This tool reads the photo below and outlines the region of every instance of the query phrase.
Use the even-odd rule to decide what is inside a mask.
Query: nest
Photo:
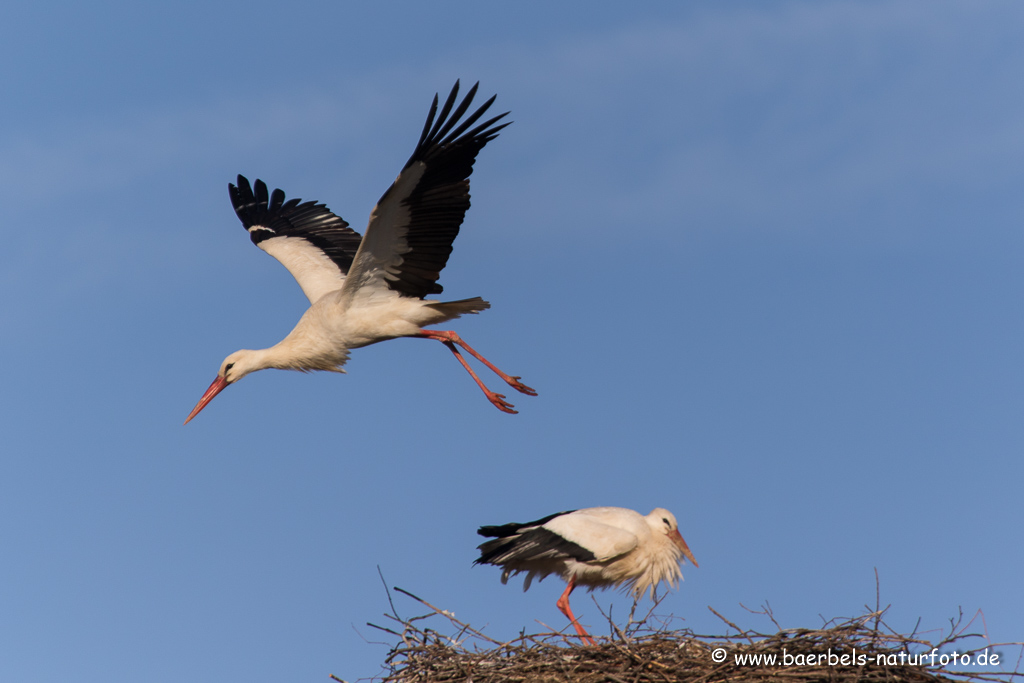
[[[875,681],[918,683],[996,681],[1007,683],[1024,679],[1020,666],[1024,653],[1023,643],[991,644],[980,633],[967,633],[973,621],[962,626],[963,614],[950,622],[949,634],[934,643],[915,634],[899,634],[884,624],[884,609],[867,610],[861,617],[829,620],[816,629],[781,629],[768,606],[750,613],[767,617],[778,631],[768,634],[742,629],[709,607],[726,624],[726,635],[699,635],[689,630],[671,628],[676,619],[652,617],[658,602],[644,618],[635,621],[633,611],[622,629],[607,614],[610,636],[595,636],[597,646],[583,646],[575,635],[553,632],[529,635],[524,633],[509,642],[499,642],[406,591],[395,589],[429,609],[429,613],[407,619],[399,617],[389,594],[393,614],[384,615],[400,626],[401,630],[368,624],[397,638],[385,660],[383,673],[374,680],[384,683],[585,683],[756,682],[789,683]],[[426,625],[429,621],[440,624],[440,631]],[[975,665],[969,670],[957,667],[965,663]],[[976,666],[984,655],[984,666]]]

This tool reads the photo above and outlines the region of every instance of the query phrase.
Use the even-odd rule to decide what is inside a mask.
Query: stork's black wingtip
[[[251,193],[251,186],[248,179],[244,175],[238,174],[236,181],[238,186],[229,183],[229,188],[236,188],[243,192],[247,192]]]

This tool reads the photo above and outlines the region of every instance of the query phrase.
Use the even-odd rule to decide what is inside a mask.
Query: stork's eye
[[[667,518],[663,518],[662,520],[669,529],[671,529],[671,524]]]
[[[225,373],[231,370],[235,364],[233,363],[228,363],[225,367]]]

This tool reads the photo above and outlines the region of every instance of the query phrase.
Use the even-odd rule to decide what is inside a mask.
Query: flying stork
[[[638,600],[648,589],[653,599],[655,588],[664,580],[674,587],[682,577],[679,565],[685,556],[695,567],[699,566],[679,531],[675,516],[664,508],[657,508],[645,516],[633,510],[615,507],[598,507],[556,513],[532,522],[479,527],[478,535],[494,538],[478,546],[482,555],[473,563],[502,566],[502,584],[519,572],[527,572],[523,590],[528,590],[535,576],[541,580],[550,574],[558,574],[568,585],[555,605],[570,621],[581,639],[594,646],[594,641],[574,617],[568,598],[577,585],[591,589],[625,585]]]
[[[407,163],[372,211],[364,237],[321,203],[286,198],[279,188],[268,195],[266,184],[257,179],[253,189],[245,177],[238,175],[238,185],[229,184],[229,195],[236,213],[255,244],[282,263],[296,279],[311,304],[294,329],[279,344],[263,350],[239,350],[223,360],[216,378],[184,422],[188,423],[222,390],[251,372],[269,368],[342,372],[350,350],[398,337],[433,339],[445,344],[499,410],[516,414],[513,405],[484,385],[457,347],[478,359],[518,392],[533,396],[537,392],[490,363],[452,331],[423,329],[491,306],[480,297],[443,302],[425,297],[444,291],[437,282],[470,204],[469,177],[478,152],[510,122],[498,123],[507,113],[497,115],[472,128],[495,101],[495,95],[464,119],[480,84],[475,84],[457,106],[458,80],[439,112],[435,94],[420,139]]]

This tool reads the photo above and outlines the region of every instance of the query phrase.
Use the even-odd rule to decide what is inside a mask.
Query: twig
[[[876,582],[876,600],[875,611],[876,615],[874,631],[878,634],[882,611],[880,607],[880,581],[877,567],[874,567],[874,571]]]
[[[395,591],[402,593],[428,607],[436,613],[441,615],[472,633],[476,636],[489,642],[496,645],[503,644],[491,638],[455,618],[450,612],[438,608],[415,595],[399,587],[394,587]]]
[[[728,625],[737,631],[737,633],[746,638],[750,643],[754,642],[747,633],[731,622],[711,607],[708,605],[708,609],[720,619]]]
[[[382,583],[384,586],[389,604],[391,607],[392,613],[397,619],[398,614],[393,602],[390,592],[388,589],[387,583],[384,578],[381,570],[380,565],[377,565],[377,570]]]

